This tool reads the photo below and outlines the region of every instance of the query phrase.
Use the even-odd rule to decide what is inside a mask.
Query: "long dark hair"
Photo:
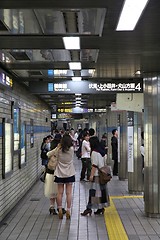
[[[91,137],[89,141],[90,141],[91,151],[91,152],[94,151],[99,152],[102,156],[103,158],[105,155],[105,148],[101,146],[103,145],[100,144],[100,142],[97,136],[92,136],[94,137]]]
[[[89,141],[90,141],[91,151],[96,150],[99,148],[100,144],[99,140],[97,136],[92,136],[94,137],[91,137]]]
[[[69,134],[64,134],[64,135],[61,140],[60,144],[61,146],[62,152],[66,152],[71,148],[69,147],[73,146],[72,139]]]

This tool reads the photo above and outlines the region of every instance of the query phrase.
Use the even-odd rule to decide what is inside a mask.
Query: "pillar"
[[[142,122],[142,113],[134,112],[129,112],[127,113],[131,113],[133,119],[132,123],[130,120],[128,123],[128,189],[129,193],[134,194],[142,193],[144,188],[143,185],[144,175],[143,177],[142,170],[142,157],[140,152],[140,148],[142,140],[141,141]]]
[[[153,76],[148,74],[144,79],[144,141],[145,155],[144,162],[145,160],[144,179],[144,191],[145,211],[146,215],[150,217],[160,217],[160,75],[156,74]]]

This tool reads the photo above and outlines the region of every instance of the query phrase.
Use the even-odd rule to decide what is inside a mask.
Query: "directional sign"
[[[82,81],[77,82],[71,81],[48,82],[31,82],[29,83],[29,87],[31,92],[36,94],[48,94],[46,93],[53,94],[73,94],[80,93],[85,94],[90,93],[88,94],[111,93],[124,93],[128,92],[137,93],[142,93],[143,91],[143,79],[141,78],[136,79],[132,78],[134,79],[114,79],[108,80],[104,82],[96,81],[98,82],[84,80]]]

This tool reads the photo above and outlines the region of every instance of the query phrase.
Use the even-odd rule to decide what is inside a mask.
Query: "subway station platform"
[[[95,216],[93,212],[91,216],[84,217],[79,214],[85,209],[88,197],[89,182],[80,182],[79,178],[81,166],[81,161],[75,158],[76,176],[76,181],[73,187],[73,196],[72,213],[70,221],[64,216],[63,220],[59,220],[57,216],[50,215],[48,210],[49,208],[49,200],[43,196],[43,183],[39,180],[3,221],[0,226],[0,239],[3,240],[108,240],[124,240],[128,239],[133,240],[155,240],[160,239],[160,219],[153,219],[145,217],[144,212],[144,207],[143,196],[137,195],[138,196],[128,194],[127,180],[125,181],[119,181],[117,177],[113,177],[112,181],[108,184],[110,196],[110,207],[106,208],[104,215]],[[64,207],[65,205],[65,198],[64,200]]]

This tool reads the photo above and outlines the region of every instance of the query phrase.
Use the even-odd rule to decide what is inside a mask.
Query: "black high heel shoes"
[[[55,209],[53,208],[55,207],[50,207],[49,210],[50,214],[57,215],[57,213]]]
[[[100,209],[99,209],[95,212],[93,213],[96,215],[104,214],[104,208]]]
[[[91,209],[86,209],[86,211],[85,209],[83,213],[80,214],[83,216],[87,216],[89,214],[91,217],[92,211]]]

